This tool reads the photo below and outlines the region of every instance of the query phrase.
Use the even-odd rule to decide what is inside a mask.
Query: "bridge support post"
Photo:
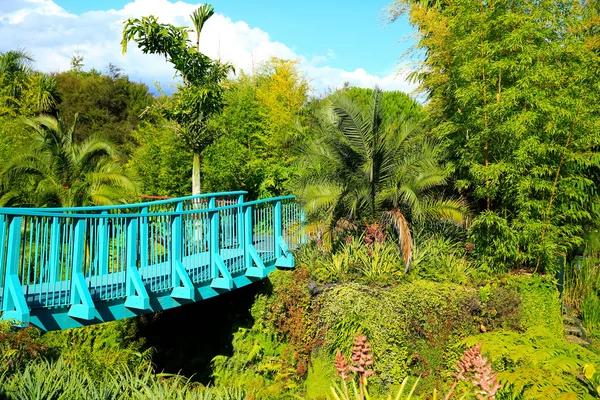
[[[2,308],[2,319],[7,320],[13,319],[21,322],[25,324],[29,322],[30,318],[30,312],[22,288],[21,282],[18,276],[18,272],[20,260],[21,232],[22,222],[22,216],[9,218],[8,237],[7,253],[5,267],[5,273],[4,288]],[[7,221],[6,217],[2,214],[0,227],[2,231],[1,235],[5,237],[6,233],[6,225]]]
[[[274,240],[275,256],[276,260],[275,264],[277,267],[288,268],[293,268],[295,264],[293,255],[289,249],[282,234],[283,230],[282,208],[282,204],[281,200],[276,200],[274,207]]]
[[[127,223],[127,232],[126,236],[127,240],[126,249],[126,296],[125,307],[143,310],[150,310],[150,299],[137,268],[137,259],[138,253],[137,249],[138,231],[137,233],[138,222],[136,218],[128,218]]]
[[[219,211],[209,211],[208,214],[210,234],[209,235],[209,249],[211,274],[212,280],[210,286],[214,289],[220,289],[229,290],[233,289],[233,279],[226,266],[220,254],[219,234],[220,230],[220,226]],[[214,209],[216,204],[214,198],[211,198],[209,205],[209,209]]]
[[[244,227],[243,232],[244,250],[245,274],[247,277],[263,279],[267,276],[267,271],[264,263],[253,244],[253,223],[252,214],[253,210],[252,206],[243,206],[243,223]]]
[[[84,276],[83,271],[85,248],[85,235],[86,219],[78,219],[73,222],[75,223],[73,252],[71,278],[71,306],[68,312],[69,317],[90,320],[94,318],[95,311],[95,307],[90,294],[87,283]]]
[[[171,267],[171,278],[172,288],[171,297],[187,300],[195,300],[195,292],[193,284],[183,264],[183,233],[182,214],[178,214],[173,217],[171,228],[171,233],[172,239],[170,255]],[[176,212],[183,212],[183,203],[178,201],[176,208]]]

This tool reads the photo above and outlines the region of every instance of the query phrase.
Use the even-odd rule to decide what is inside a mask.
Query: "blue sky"
[[[202,45],[209,56],[226,58],[242,69],[273,56],[299,59],[301,68],[318,92],[332,86],[340,86],[346,80],[355,85],[369,87],[377,85],[390,89],[411,89],[404,79],[406,71],[398,76],[397,71],[407,61],[399,58],[410,45],[411,28],[404,20],[389,24],[384,19],[388,1],[382,0],[361,1],[351,0],[343,2],[330,0],[281,1],[212,0],[217,15],[210,20],[204,32]],[[123,67],[130,76],[148,83],[157,81],[164,85],[172,81],[172,71],[156,58],[132,51],[123,57],[118,51],[118,32],[125,17],[154,14],[159,16],[159,20],[180,25],[188,23],[187,15],[200,3],[190,0],[37,0],[14,0],[9,3],[0,0],[0,36],[7,39],[0,42],[0,52],[15,47],[25,47],[33,53],[40,69],[59,70],[68,68],[68,60],[75,50],[84,55],[87,66],[101,69],[110,62]],[[41,27],[36,22],[45,20],[47,27]]]

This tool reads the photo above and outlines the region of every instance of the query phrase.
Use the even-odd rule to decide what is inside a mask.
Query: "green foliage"
[[[314,274],[319,282],[343,282],[354,281],[368,284],[389,285],[399,281],[404,275],[404,267],[400,250],[396,244],[386,240],[366,244],[364,234],[360,236],[349,236],[346,242],[340,245],[338,249],[316,259],[314,264],[305,264],[306,261],[300,260],[299,265],[315,265]]]
[[[311,357],[311,364],[304,384],[305,392],[305,397],[308,399],[324,399],[330,392],[331,381],[333,380],[335,370],[332,366],[334,365],[333,357],[326,352],[317,350]]]
[[[57,107],[67,124],[72,124],[77,114],[78,125],[77,141],[81,142],[91,136],[101,135],[117,145],[122,153],[128,155],[136,148],[132,142],[132,132],[138,125],[140,118],[147,108],[152,105],[153,101],[146,85],[130,81],[128,77],[119,75],[118,68],[114,67],[112,72],[107,75],[97,71],[81,72],[68,71],[56,75],[57,87],[61,100]]]
[[[32,206],[42,207],[47,206],[58,206],[67,207],[87,205],[104,205],[127,202],[128,198],[135,193],[137,186],[124,171],[117,159],[115,147],[108,141],[93,136],[81,143],[76,143],[75,132],[77,120],[68,128],[61,117],[55,118],[47,115],[24,121],[32,130],[34,139],[29,148],[16,154],[3,166],[2,179],[4,194],[0,200],[3,205]]]
[[[480,342],[484,344],[482,350],[493,363],[494,367],[499,373],[499,381],[504,385],[498,398],[535,399],[556,399],[571,393],[578,398],[588,395],[588,388],[577,378],[584,364],[591,363],[597,363],[600,359],[598,355],[579,346],[568,342],[542,327],[532,327],[522,334],[508,331],[501,331],[479,335],[465,339],[460,343],[468,347]]]
[[[600,396],[600,374],[596,370],[594,364],[585,364],[583,370],[589,390],[593,395],[597,397]]]
[[[491,211],[484,211],[477,216],[473,221],[469,231],[469,238],[473,245],[473,253],[477,259],[499,272],[504,271],[514,265],[516,257],[518,245],[517,238],[514,232],[510,228],[506,219]]]
[[[214,13],[212,6],[201,6],[191,17],[197,32],[197,41],[195,49],[188,38],[188,27],[176,27],[170,24],[159,24],[155,15],[137,19],[129,18],[124,24],[121,45],[124,54],[129,41],[134,41],[144,53],[158,54],[164,56],[173,66],[183,79],[184,83],[167,103],[164,109],[166,117],[178,124],[177,131],[185,143],[194,153],[192,180],[192,190],[194,195],[200,193],[201,152],[216,140],[218,131],[209,122],[210,117],[221,112],[223,108],[225,88],[222,83],[233,69],[233,65],[211,59],[199,51],[200,32],[204,24]]]
[[[56,80],[54,76],[33,72],[32,65],[34,61],[28,52],[19,49],[0,53],[0,115],[17,116],[30,116],[54,112],[60,97]]]
[[[291,274],[279,274],[273,277],[273,293],[264,309],[262,317],[267,321],[267,326],[275,327],[279,339],[287,343],[285,350],[289,358],[284,361],[284,367],[290,368],[295,372],[295,376],[290,376],[291,380],[302,378],[307,374],[311,353],[318,343],[318,333],[315,318],[315,305],[308,289],[310,274],[307,268],[300,267]]]
[[[120,366],[115,367],[100,380],[94,378],[76,364],[67,362],[61,358],[53,362],[47,361],[29,364],[23,372],[16,374],[9,378],[5,376],[0,377],[0,395],[6,399],[41,399],[48,400],[71,399],[101,400],[112,399],[141,399],[190,400],[241,400],[246,398],[247,393],[236,387],[212,388],[192,383],[189,379],[178,375],[155,375],[150,368],[133,369]]]
[[[10,399],[28,399],[32,398],[55,399],[73,398],[90,399],[193,399],[232,400],[243,399],[248,392],[236,386],[213,388],[204,387],[181,375],[155,374],[150,365],[151,349],[144,350],[144,341],[137,338],[136,319],[128,319],[76,329],[48,332],[40,338],[38,329],[32,328],[12,330],[4,323],[1,337],[2,355],[8,357],[7,369],[0,371],[0,386],[3,391],[0,396]],[[54,361],[42,359],[43,354]]]
[[[260,113],[266,122],[267,129],[262,139],[265,152],[278,152],[287,162],[291,156],[290,147],[298,141],[302,132],[297,125],[303,120],[301,112],[302,108],[306,103],[309,90],[308,81],[298,67],[298,60],[288,60],[276,58],[272,58],[260,65],[256,78],[257,85],[256,97],[260,105]]]
[[[22,149],[28,146],[33,138],[34,132],[28,129],[26,125],[20,119],[7,116],[0,116],[0,161],[4,166],[17,153],[17,149]]]
[[[40,332],[37,328],[31,327],[27,327],[23,328],[15,326],[11,321],[0,321],[0,376],[9,376],[19,371],[22,371],[27,364],[39,361],[46,355],[48,348],[40,339]]]
[[[439,378],[450,378],[453,366],[461,354],[452,346],[462,338],[479,330],[481,325],[486,322],[489,308],[485,302],[481,302],[477,293],[454,284],[418,281],[410,283],[403,283],[388,289],[370,288],[354,284],[336,286],[320,295],[319,323],[326,328],[324,347],[330,354],[337,348],[347,355],[350,351],[349,344],[358,333],[366,334],[373,347],[376,375],[369,380],[373,385],[383,390],[401,382],[403,378],[417,371],[424,377],[423,389],[427,390],[443,383]],[[496,324],[489,324],[490,328],[506,324],[512,326],[521,316],[512,314],[520,307],[513,303],[495,311]],[[495,289],[489,299],[496,297]]]
[[[211,127],[218,130],[219,139],[203,153],[207,189],[212,191],[225,189],[235,186],[249,191],[250,198],[276,196],[289,193],[297,170],[296,159],[297,147],[309,139],[310,133],[299,129],[305,119],[303,108],[307,100],[308,83],[300,72],[296,61],[273,58],[260,66],[254,75],[241,74],[234,80],[226,83],[232,89],[224,94],[226,105],[221,115],[212,116]]]
[[[351,390],[347,390],[345,382],[341,386],[334,382],[330,388],[333,400],[366,400],[376,399],[376,397],[372,397],[369,393],[366,386],[363,389],[363,394],[361,397],[361,392],[354,381],[352,379]],[[394,399],[399,400],[409,400],[419,398],[414,395],[419,383],[419,378],[417,378],[411,386],[406,386],[409,381],[409,377],[405,377],[398,391],[394,395]],[[392,400],[392,394],[388,394],[385,398],[385,400]],[[434,391],[434,393],[433,400],[438,399]],[[384,397],[380,398],[384,400]]]
[[[212,360],[214,382],[218,386],[237,386],[254,393],[260,393],[261,398],[278,398],[284,392],[297,385],[289,383],[294,374],[294,370],[283,365],[282,359],[284,354],[285,344],[277,340],[272,332],[263,332],[264,328],[254,327],[250,329],[240,328],[234,335],[232,344],[235,351],[231,357],[223,356],[217,356]]]
[[[82,328],[48,332],[42,336],[42,341],[48,348],[55,358],[60,356],[65,362],[75,365],[92,379],[96,381],[102,381],[117,373],[122,369],[130,369],[135,370],[148,367],[153,352],[152,348],[144,349],[144,340],[136,338],[136,323],[134,319],[126,319]]]
[[[251,159],[255,156],[233,135],[223,135],[213,145],[208,147],[203,153],[204,161],[202,166],[204,179],[204,189],[208,192],[213,192],[239,190],[244,190],[248,191],[248,198],[253,199],[259,197],[261,193],[261,184],[263,183],[266,171],[265,162],[257,159]]]
[[[600,245],[594,243],[592,237],[586,242],[589,243],[583,256],[578,256],[572,261],[565,266],[565,279],[564,296],[565,304],[571,308],[583,321],[586,328],[590,334],[596,337],[600,336],[600,296],[597,295],[600,288]]]
[[[565,253],[581,245],[585,227],[599,218],[598,169],[600,165],[598,154],[600,114],[596,105],[599,101],[598,56],[598,31],[598,11],[596,2],[538,0],[480,2],[473,0],[458,2],[406,0],[396,0],[391,8],[391,19],[406,14],[416,29],[417,47],[425,52],[421,65],[413,76],[428,99],[428,110],[434,126],[433,135],[443,140],[456,167],[456,188],[466,197],[479,215],[473,221],[474,251],[493,269],[524,267],[554,273],[556,269],[556,253]]]
[[[5,52],[0,54],[0,115],[10,111],[17,106],[27,83],[28,77],[32,70],[31,66],[33,59],[31,55],[25,51],[20,49]]]
[[[521,298],[523,310],[523,315],[522,324],[525,329],[533,327],[543,327],[554,337],[559,338],[563,336],[562,307],[557,288],[554,281],[548,277],[532,276],[524,276],[512,278],[515,281],[510,284],[518,287]]]
[[[425,116],[421,105],[414,100],[406,93],[399,91],[384,91],[382,94],[382,113],[384,123],[393,124],[400,122],[407,118],[413,118],[420,121]],[[373,89],[355,87],[351,87],[344,90],[345,94],[363,107],[367,107],[373,94]]]
[[[413,258],[411,265],[411,274],[418,276],[424,279],[441,282],[443,281],[464,284],[486,276],[486,268],[482,268],[477,261],[468,256],[465,244],[437,233],[429,235],[422,230],[415,235],[414,241]]]
[[[309,274],[306,268],[300,268],[293,272],[275,272],[269,276],[273,284],[272,292],[258,295],[252,307],[252,313],[255,323],[250,329],[239,328],[234,335],[232,357],[218,356],[213,361],[215,384],[219,386],[241,386],[251,392],[261,394],[257,398],[278,399],[298,389],[301,382],[308,372],[311,361],[311,353],[317,345],[320,335],[317,331],[315,306],[307,287]]]
[[[121,43],[123,54],[127,51],[128,42],[134,41],[144,53],[158,54],[165,57],[167,61],[173,65],[185,82],[195,86],[201,87],[211,75],[219,66],[218,62],[212,60],[192,46],[188,37],[189,29],[185,27],[176,27],[170,24],[160,24],[157,17],[151,15],[140,19],[129,18],[124,24]]]
[[[555,283],[547,278],[535,276],[508,277],[510,287],[517,287],[521,296],[522,318],[522,326],[527,330],[523,333],[502,330],[470,337],[461,342],[466,347],[482,342],[484,352],[493,363],[495,370],[500,371],[499,378],[504,387],[499,394],[498,399],[512,399],[559,398],[573,392],[578,398],[586,396],[587,390],[579,378],[581,368],[585,363],[596,362],[598,355],[578,345],[572,344],[563,339],[562,309]]]
[[[423,220],[431,217],[461,221],[465,209],[459,200],[438,198],[432,188],[445,184],[449,174],[447,167],[438,163],[439,151],[436,143],[419,135],[418,122],[410,115],[406,115],[399,121],[384,123],[382,108],[382,91],[375,90],[368,107],[361,107],[343,92],[334,94],[324,109],[320,110],[315,123],[315,138],[304,151],[300,182],[301,197],[309,211],[323,219],[326,224],[334,224],[342,216],[356,221],[365,218],[372,223],[384,210],[397,209],[409,219],[415,221]]]
[[[152,124],[143,122],[131,135],[137,144],[127,165],[135,174],[139,178],[141,185],[140,191],[146,195],[152,195],[176,197],[189,195],[191,179],[191,165],[189,161],[192,157],[192,153],[178,138],[172,126],[164,120]]]

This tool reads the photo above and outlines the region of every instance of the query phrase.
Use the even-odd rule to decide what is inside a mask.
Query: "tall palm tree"
[[[304,151],[304,167],[300,182],[302,187],[301,196],[309,212],[319,213],[328,223],[332,224],[342,217],[357,220],[363,219],[372,222],[381,218],[392,224],[398,233],[407,269],[410,265],[412,242],[408,221],[419,222],[429,218],[449,220],[460,224],[467,208],[460,200],[439,196],[433,189],[445,184],[449,175],[446,167],[440,164],[438,157],[439,150],[436,143],[419,135],[417,123],[409,118],[383,123],[381,90],[375,88],[370,104],[362,108],[341,91],[332,95],[328,105],[317,114],[316,123],[319,139],[310,143]]]
[[[65,126],[62,117],[41,116],[24,121],[36,133],[33,144],[21,154],[16,154],[14,158],[7,163],[1,174],[4,194],[0,199],[0,204],[12,206],[67,207],[93,205],[107,205],[126,202],[128,197],[137,190],[136,184],[125,172],[116,159],[115,149],[111,143],[97,137],[91,137],[80,143],[75,142],[75,130],[77,122],[77,115],[71,127]]]
[[[205,23],[214,13],[213,7],[205,4],[190,15],[196,31],[196,47],[193,46],[188,38],[189,29],[185,27],[177,27],[170,24],[160,24],[155,16],[143,17],[139,19],[130,18],[125,22],[121,41],[123,53],[127,51],[128,42],[133,40],[144,53],[161,54],[170,62],[181,76],[184,83],[165,107],[165,115],[179,125],[177,132],[193,151],[192,184],[192,194],[199,194],[201,190],[201,156],[204,149],[217,139],[217,131],[209,128],[210,117],[221,112],[224,106],[223,95],[226,89],[224,81],[230,72],[235,72],[232,64],[210,59],[199,51],[200,34]]]
[[[221,83],[233,69],[232,65],[228,63],[213,62],[213,68],[205,70],[205,78],[201,84],[191,88],[192,92],[197,93],[190,97],[192,101],[188,103],[192,107],[186,107],[186,113],[191,114],[192,118],[188,118],[188,123],[183,126],[180,133],[187,142],[194,145],[192,180],[192,194],[201,194],[201,173],[202,151],[216,139],[214,132],[207,128],[207,118],[222,108],[222,101],[210,102],[211,98],[219,99],[222,88]],[[200,35],[205,24],[214,14],[214,7],[206,2],[190,15],[196,34],[196,51],[200,53]],[[213,105],[217,108],[211,109]]]

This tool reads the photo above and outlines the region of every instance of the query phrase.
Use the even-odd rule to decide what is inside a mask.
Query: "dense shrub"
[[[522,324],[524,329],[541,326],[547,329],[553,337],[563,337],[562,306],[558,291],[554,282],[551,278],[536,276],[518,276],[510,279],[510,284],[518,288],[521,297],[523,312]]]
[[[241,385],[253,391],[260,391],[262,398],[280,398],[283,392],[296,389],[308,372],[312,351],[319,342],[317,332],[315,304],[308,289],[309,273],[306,268],[299,268],[293,272],[274,272],[270,277],[272,288],[258,295],[252,307],[252,312],[255,322],[251,329],[241,328],[234,334],[233,345],[234,349],[232,357],[218,356],[213,361],[215,384],[224,386]]]
[[[411,373],[417,373],[425,378],[423,388],[427,389],[433,380],[440,384],[440,376],[448,378],[462,351],[453,346],[465,337],[481,330],[506,325],[512,327],[519,325],[520,317],[519,297],[515,295],[516,290],[492,286],[484,299],[476,289],[453,284],[418,281],[410,283],[405,283],[389,289],[368,287],[355,284],[348,284],[337,286],[327,291],[321,296],[319,317],[320,325],[328,329],[324,337],[324,347],[331,355],[337,348],[347,355],[353,337],[360,333],[368,336],[373,348],[376,362],[375,369],[379,373],[370,380],[384,388],[398,384]]]
[[[16,372],[21,371],[28,363],[38,361],[44,357],[48,351],[48,347],[44,344],[40,338],[40,332],[37,328],[31,327],[22,328],[13,325],[12,321],[0,321],[0,375],[11,375]]]
[[[41,340],[48,348],[52,358],[62,358],[65,363],[76,366],[91,378],[97,381],[103,381],[124,368],[136,369],[149,367],[152,353],[152,348],[145,348],[143,339],[138,339],[136,333],[136,319],[125,319],[81,328],[49,332],[43,335]]]
[[[592,363],[599,365],[600,357],[596,354],[576,344],[569,343],[562,338],[555,335],[545,327],[533,327],[521,334],[510,331],[500,331],[478,335],[466,339],[461,343],[468,347],[478,343],[483,343],[482,350],[492,362],[495,370],[499,372],[499,381],[504,385],[499,394],[498,399],[544,399],[567,398],[589,398],[588,387],[580,378],[585,364]]]

